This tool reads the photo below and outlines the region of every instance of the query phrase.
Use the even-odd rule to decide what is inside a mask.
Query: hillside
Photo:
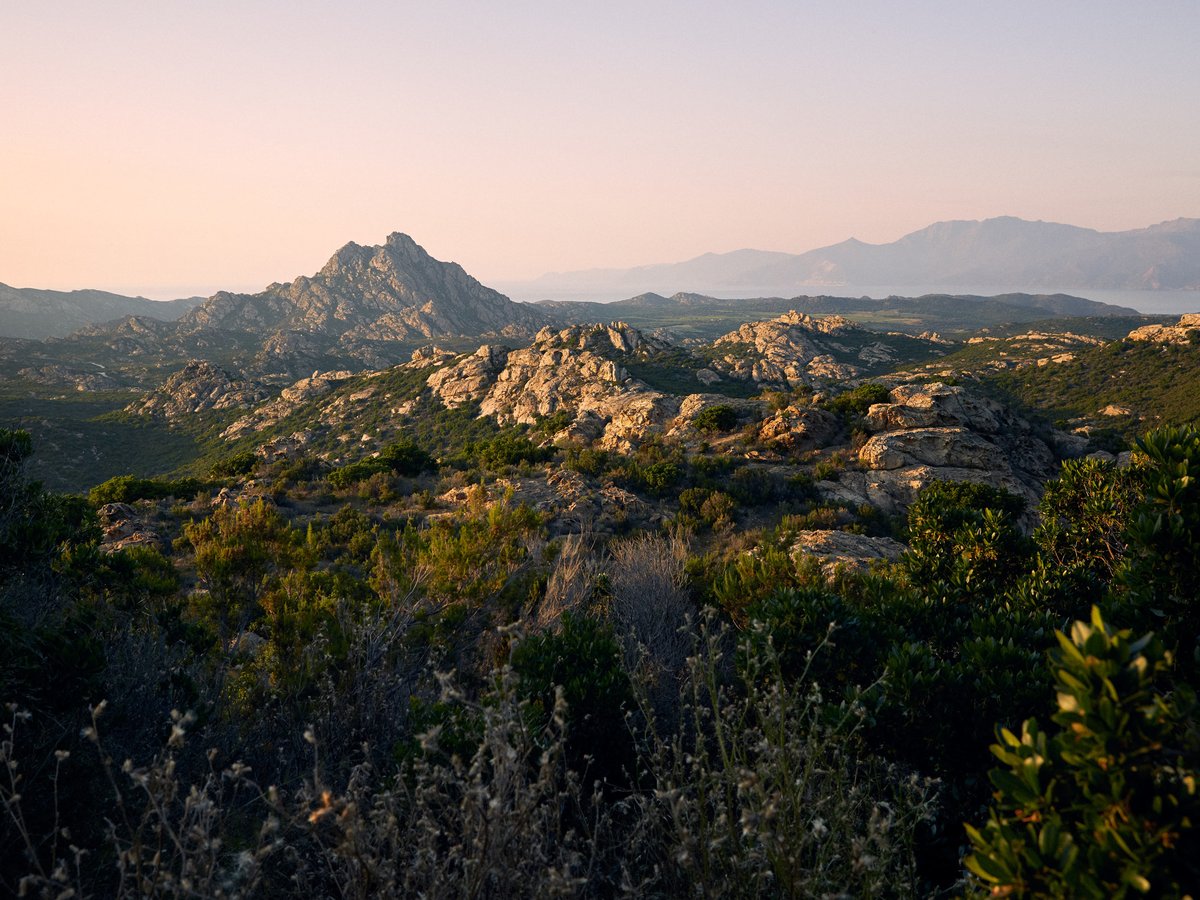
[[[743,299],[721,299],[693,293],[678,293],[669,297],[648,293],[609,303],[578,301],[543,301],[534,305],[567,323],[606,321],[615,317],[644,330],[669,332],[678,339],[710,340],[749,321],[772,318],[793,310],[815,316],[840,315],[871,329],[902,332],[915,335],[930,331],[942,333],[972,333],[981,328],[1007,326],[1063,316],[1076,317],[1138,316],[1136,310],[1062,294],[1006,294],[989,297],[973,295],[929,295],[880,299],[831,296],[762,297]]]
[[[1200,324],[1195,316],[1184,316],[1180,325],[1150,325],[1136,328],[1123,339],[1075,352],[1059,365],[1035,366],[997,373],[986,380],[989,387],[999,396],[1072,429],[1105,435],[1104,440],[1114,447],[1160,425],[1200,424]]]
[[[146,316],[165,321],[175,321],[203,302],[203,298],[196,297],[162,302],[93,290],[79,290],[67,292],[13,287],[0,283],[0,337],[40,339],[65,336],[80,328],[129,316]]]

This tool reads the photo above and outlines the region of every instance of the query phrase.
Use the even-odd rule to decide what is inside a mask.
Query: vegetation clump
[[[660,438],[620,451],[543,447],[521,429],[468,432],[439,466],[426,442],[400,437],[376,457],[300,478],[302,458],[254,466],[273,498],[234,482],[173,507],[179,483],[114,478],[88,499],[52,494],[28,477],[29,435],[0,430],[0,684],[7,728],[0,738],[0,885],[27,895],[536,895],[927,896],[952,890],[1018,896],[1183,896],[1196,885],[1198,598],[1200,591],[1200,436],[1193,428],[1164,429],[1142,437],[1127,467],[1097,458],[1066,462],[1037,503],[993,486],[960,481],[927,485],[901,517],[817,494],[811,470]],[[165,536],[159,550],[102,543],[94,505],[132,500]],[[851,543],[895,548],[860,567],[807,555],[814,529]],[[883,388],[866,384],[838,411],[860,417]],[[646,528],[593,517],[603,502]],[[557,458],[568,473],[538,467]]]

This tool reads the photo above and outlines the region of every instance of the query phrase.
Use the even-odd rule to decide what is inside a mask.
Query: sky
[[[457,2],[269,0],[0,2],[0,283],[54,289],[96,288],[160,298],[254,289],[316,271],[346,241],[376,245],[394,230],[408,233],[438,259],[457,261],[485,283],[533,278],[547,271],[671,262],[745,247],[800,252],[847,239],[885,243],[936,221],[1010,215],[1120,231],[1200,212],[1200,2],[824,2]]]

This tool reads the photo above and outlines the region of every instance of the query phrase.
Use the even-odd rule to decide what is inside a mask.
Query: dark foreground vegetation
[[[1200,884],[1197,685],[1200,679],[1200,433],[1169,428],[1142,438],[1130,468],[1091,460],[1069,461],[1046,491],[1031,533],[1022,500],[989,486],[932,484],[908,513],[905,556],[868,574],[824,573],[814,561],[791,557],[788,519],[754,546],[689,544],[686,515],[664,530],[614,537],[580,534],[550,540],[536,511],[479,495],[457,512],[420,519],[378,517],[352,503],[356,483],[398,493],[437,462],[417,446],[404,443],[361,470],[308,473],[347,504],[302,526],[268,501],[215,504],[199,483],[113,482],[88,500],[47,493],[23,471],[34,448],[24,432],[0,431],[0,699],[6,702],[0,748],[0,891],[43,897],[222,896],[936,896],[1185,897]],[[178,491],[177,532],[169,548],[100,552],[95,505]],[[511,439],[486,445],[495,465],[536,464],[534,445]],[[669,460],[638,469],[639,477],[673,491]],[[714,492],[693,487],[694,516],[720,522],[728,509],[703,511]]]

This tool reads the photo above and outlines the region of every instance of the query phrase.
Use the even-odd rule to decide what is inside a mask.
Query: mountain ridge
[[[948,220],[931,224],[891,242],[871,245],[856,238],[797,254],[743,249],[724,254],[707,253],[681,262],[546,274],[530,281],[502,283],[511,294],[529,299],[567,299],[586,292],[625,296],[648,291],[668,295],[683,291],[751,291],[791,295],[816,285],[877,285],[912,286],[1022,290],[1119,289],[1200,290],[1200,219],[1180,218],[1126,231],[1106,232],[1072,225],[1002,216],[979,220]]]
[[[181,298],[167,301],[155,301],[140,296],[134,297],[101,290],[85,289],[63,291],[35,288],[20,288],[0,283],[0,335],[19,338],[38,339],[61,337],[88,325],[130,316],[149,316],[162,321],[175,321],[205,300],[200,297]]]

